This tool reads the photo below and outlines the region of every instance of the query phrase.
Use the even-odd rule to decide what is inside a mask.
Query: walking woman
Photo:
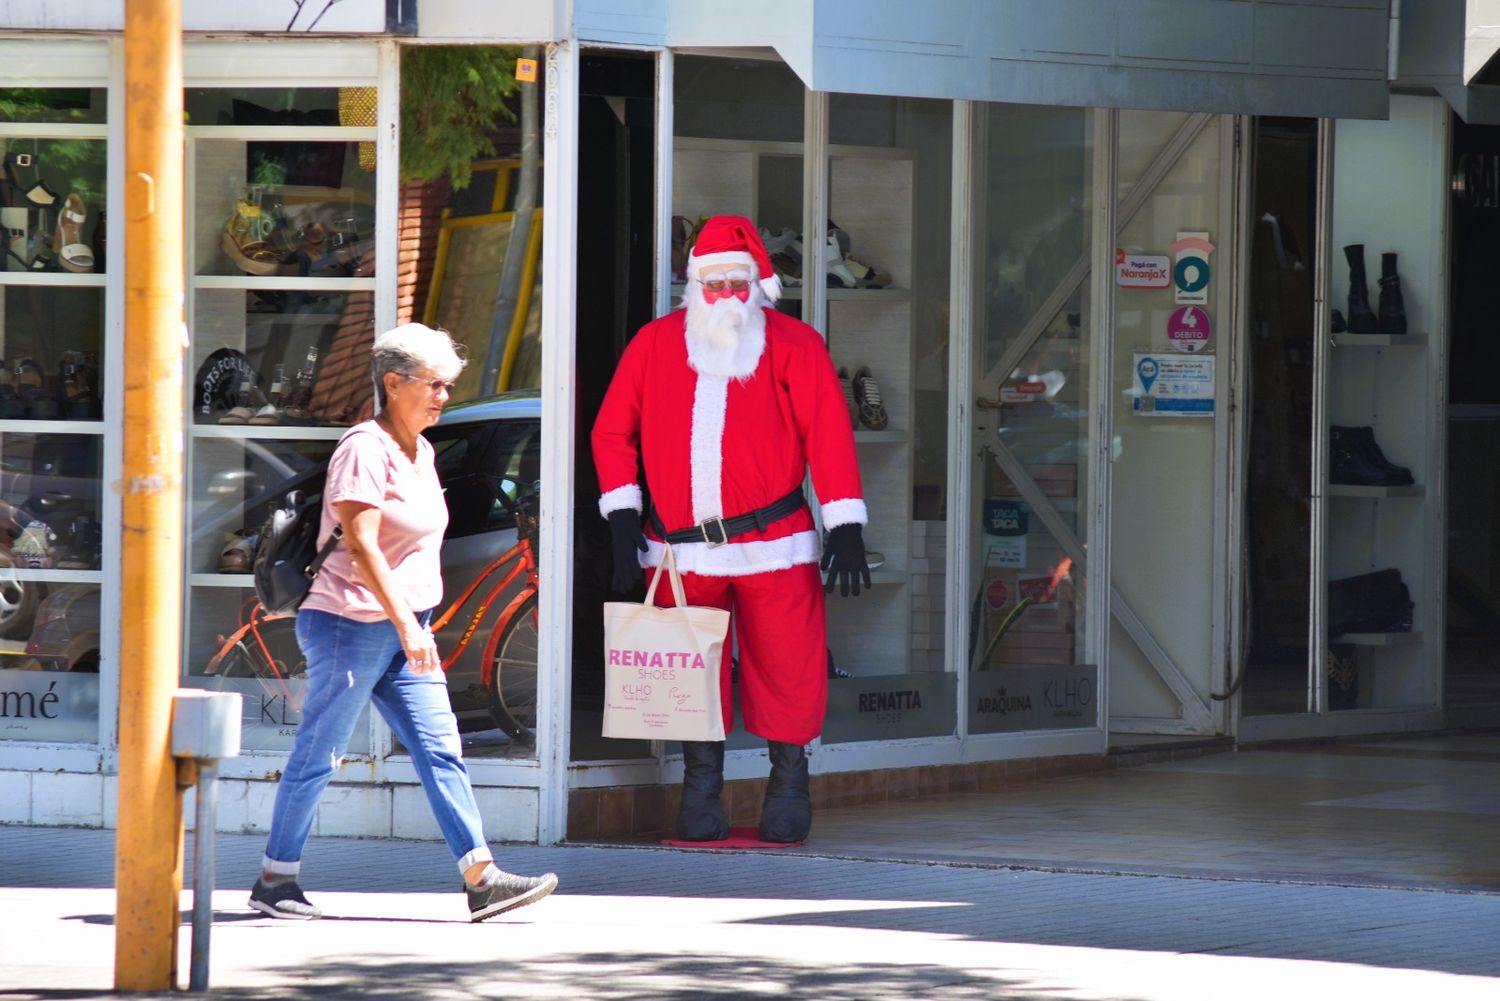
[[[471,920],[476,922],[544,898],[558,885],[553,873],[528,878],[499,870],[486,843],[429,621],[441,598],[440,549],[448,515],[431,448],[421,433],[436,422],[464,363],[447,334],[413,322],[383,333],[375,341],[371,360],[380,414],[346,431],[331,458],[324,495],[319,545],[339,526],[343,537],[321,568],[296,618],[296,636],[307,663],[307,685],[301,723],[277,792],[262,874],[250,894],[250,906],[274,917],[305,920],[322,916],[298,886],[301,858],[319,799],[341,760],[360,712],[371,700],[410,754],[438,825],[463,875]]]

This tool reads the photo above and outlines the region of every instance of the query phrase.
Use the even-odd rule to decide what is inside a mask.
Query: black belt
[[[654,508],[650,515],[652,527],[669,543],[704,542],[711,548],[725,544],[733,538],[753,530],[764,531],[767,526],[804,508],[806,504],[802,489],[798,487],[783,498],[749,513],[730,518],[714,517],[692,527],[668,533]]]

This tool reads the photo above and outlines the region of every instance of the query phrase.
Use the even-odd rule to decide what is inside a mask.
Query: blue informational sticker
[[[984,503],[984,530],[987,534],[1004,537],[1025,536],[1029,530],[1027,510],[1023,502],[1016,500],[987,498]]]
[[[1174,281],[1179,290],[1190,293],[1202,291],[1208,285],[1211,275],[1211,270],[1206,260],[1194,257],[1183,257],[1177,261],[1174,270]]]

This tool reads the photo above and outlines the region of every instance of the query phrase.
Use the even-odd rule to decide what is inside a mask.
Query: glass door
[[[1091,483],[1088,458],[1092,378],[1090,361],[1096,321],[1089,301],[1094,170],[1093,114],[1085,109],[992,105],[979,109],[975,197],[979,207],[973,333],[973,403],[975,471],[967,529],[973,599],[969,644],[968,733],[975,734],[1089,728],[1098,726],[1098,665],[1088,631],[1098,627],[1085,615]]]
[[[1223,686],[1221,644],[1215,641],[1224,624],[1225,571],[1221,559],[1218,489],[1224,410],[1225,362],[1232,267],[1226,143],[1230,120],[1196,113],[1120,112],[1116,222],[1113,401],[1114,419],[1112,502],[1110,730],[1117,733],[1215,733],[1220,723],[1209,694]]]

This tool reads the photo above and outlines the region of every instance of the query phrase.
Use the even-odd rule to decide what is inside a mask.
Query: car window
[[[436,469],[449,511],[449,524],[445,537],[452,538],[487,530],[489,511],[494,502],[494,489],[483,468],[487,444],[494,431],[489,424],[465,424],[430,429],[426,434],[434,448]]]
[[[497,487],[512,501],[531,495],[540,476],[540,426],[538,421],[512,421],[503,425],[498,433],[495,450],[498,479]],[[490,527],[509,527],[514,525],[514,518],[497,496],[490,512]]]

